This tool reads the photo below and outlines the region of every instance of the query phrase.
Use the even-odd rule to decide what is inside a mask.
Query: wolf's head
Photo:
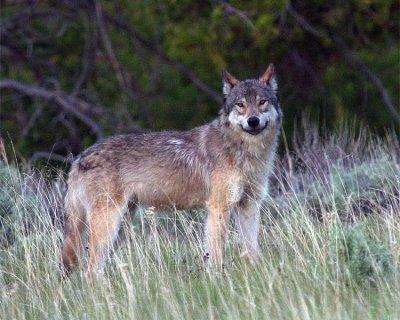
[[[271,63],[268,68],[262,76],[257,79],[251,79],[240,81],[226,71],[222,72],[223,82],[223,92],[225,96],[223,109],[222,111],[227,116],[227,120],[234,130],[241,130],[250,135],[259,135],[268,131],[269,128],[275,128],[281,123],[281,111],[277,94],[278,87],[275,75],[274,67]]]

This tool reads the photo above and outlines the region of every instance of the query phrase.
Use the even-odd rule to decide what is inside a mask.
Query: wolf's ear
[[[261,77],[260,75],[259,81],[263,82],[264,83],[268,86],[274,91],[277,91],[278,87],[275,74],[275,68],[273,64],[271,62],[268,67],[264,74]]]
[[[233,87],[240,81],[237,79],[227,71],[225,70],[222,71],[223,87],[223,93],[224,95],[228,95]]]

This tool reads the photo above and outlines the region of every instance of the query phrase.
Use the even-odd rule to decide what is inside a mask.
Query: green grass
[[[0,319],[7,319],[221,319],[400,319],[400,183],[399,146],[390,137],[379,141],[366,139],[358,151],[334,138],[328,143],[319,143],[319,151],[328,156],[332,147],[341,148],[343,154],[338,158],[326,156],[324,166],[312,165],[312,156],[317,150],[304,148],[291,158],[298,162],[293,173],[285,166],[287,158],[279,162],[279,171],[273,183],[274,194],[264,207],[261,240],[263,258],[259,265],[253,266],[241,260],[237,236],[231,227],[224,270],[220,272],[207,272],[202,269],[201,248],[203,212],[152,215],[145,211],[140,211],[124,225],[124,237],[108,262],[104,278],[88,283],[84,275],[85,263],[69,280],[61,281],[58,268],[61,241],[63,236],[61,203],[63,182],[60,178],[50,181],[41,173],[34,173],[3,166],[0,171],[1,222],[0,253]]]

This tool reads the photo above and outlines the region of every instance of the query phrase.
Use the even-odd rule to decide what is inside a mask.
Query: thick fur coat
[[[206,224],[205,256],[209,263],[220,266],[222,262],[227,223],[231,214],[235,213],[237,229],[243,240],[243,248],[247,256],[255,262],[259,256],[258,235],[260,219],[260,206],[268,191],[268,179],[275,154],[282,116],[277,96],[277,86],[273,67],[271,64],[265,74],[258,79],[239,81],[227,72],[223,72],[223,88],[225,99],[218,118],[208,124],[183,132],[137,133],[111,137],[89,148],[80,155],[71,167],[65,204],[68,216],[68,229],[63,248],[62,259],[63,270],[67,273],[78,263],[85,226],[89,226],[89,273],[102,271],[105,259],[118,230],[121,219],[129,203],[153,207],[157,210],[169,210],[207,207],[209,212]]]

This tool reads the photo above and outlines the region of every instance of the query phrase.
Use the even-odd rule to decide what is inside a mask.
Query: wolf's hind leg
[[[235,215],[235,221],[237,230],[241,239],[244,251],[242,256],[252,262],[258,262],[260,258],[260,251],[258,239],[259,235],[260,223],[260,205],[255,202],[252,203],[248,202],[243,207],[239,207]]]
[[[65,207],[67,215],[67,230],[65,238],[63,242],[61,263],[61,267],[62,275],[65,277],[69,276],[74,267],[78,264],[80,254],[82,250],[83,244],[83,234],[86,223],[84,208],[81,205],[76,198],[67,193]]]
[[[94,274],[102,274],[104,267],[105,260],[107,257],[117,235],[122,217],[126,209],[125,205],[119,203],[115,203],[115,201],[105,201],[105,203],[99,203],[95,206],[94,206],[89,215],[90,218],[89,223],[89,254],[88,271],[87,275],[90,277]]]

